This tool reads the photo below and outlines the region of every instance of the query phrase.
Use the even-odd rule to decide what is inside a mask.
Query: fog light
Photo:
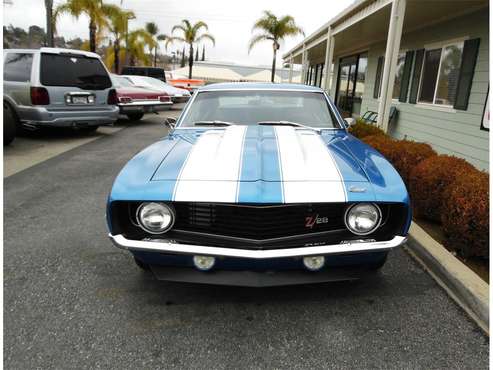
[[[309,256],[303,258],[303,263],[306,268],[311,271],[316,271],[321,269],[324,265],[325,261],[325,257],[323,256]]]
[[[196,268],[202,271],[207,271],[213,268],[213,267],[215,263],[215,257],[209,256],[203,256],[197,255],[193,257],[193,262]]]

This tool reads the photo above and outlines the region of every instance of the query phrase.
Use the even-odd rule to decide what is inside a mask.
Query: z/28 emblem
[[[328,217],[319,217],[318,213],[317,215],[313,216],[309,216],[305,218],[305,227],[308,228],[312,229],[316,224],[323,224],[328,223]]]

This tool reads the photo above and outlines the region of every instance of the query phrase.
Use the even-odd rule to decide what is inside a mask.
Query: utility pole
[[[54,42],[53,21],[53,0],[45,0],[46,16],[46,40],[47,46],[52,47],[54,47]]]

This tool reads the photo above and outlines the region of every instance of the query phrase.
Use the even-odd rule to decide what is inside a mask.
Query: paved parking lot
[[[51,138],[34,138],[47,151],[53,143],[64,147],[41,158],[31,158],[22,170],[4,179],[4,365],[6,369],[94,368],[115,369],[200,368],[229,369],[233,368],[442,369],[485,369],[488,365],[488,340],[421,268],[402,250],[394,251],[379,276],[369,280],[316,285],[261,289],[208,286],[159,282],[136,267],[129,254],[113,247],[106,236],[105,201],[114,178],[126,161],[141,149],[165,135],[166,129],[161,123],[166,112],[159,116],[151,116],[136,124],[121,122],[113,129],[90,138],[75,138],[73,148]],[[9,168],[12,157],[7,149],[4,165]]]

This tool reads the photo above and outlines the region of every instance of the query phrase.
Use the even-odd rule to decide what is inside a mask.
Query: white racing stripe
[[[174,190],[174,201],[236,202],[241,168],[241,162],[246,131],[247,126],[231,126],[221,130],[210,130],[201,135],[193,147],[181,171]]]
[[[326,145],[321,138],[319,134],[310,130],[298,129],[287,127],[276,126],[275,129],[278,142],[281,169],[283,185],[284,203],[313,202],[346,202],[346,195],[342,177],[335,161]]]

